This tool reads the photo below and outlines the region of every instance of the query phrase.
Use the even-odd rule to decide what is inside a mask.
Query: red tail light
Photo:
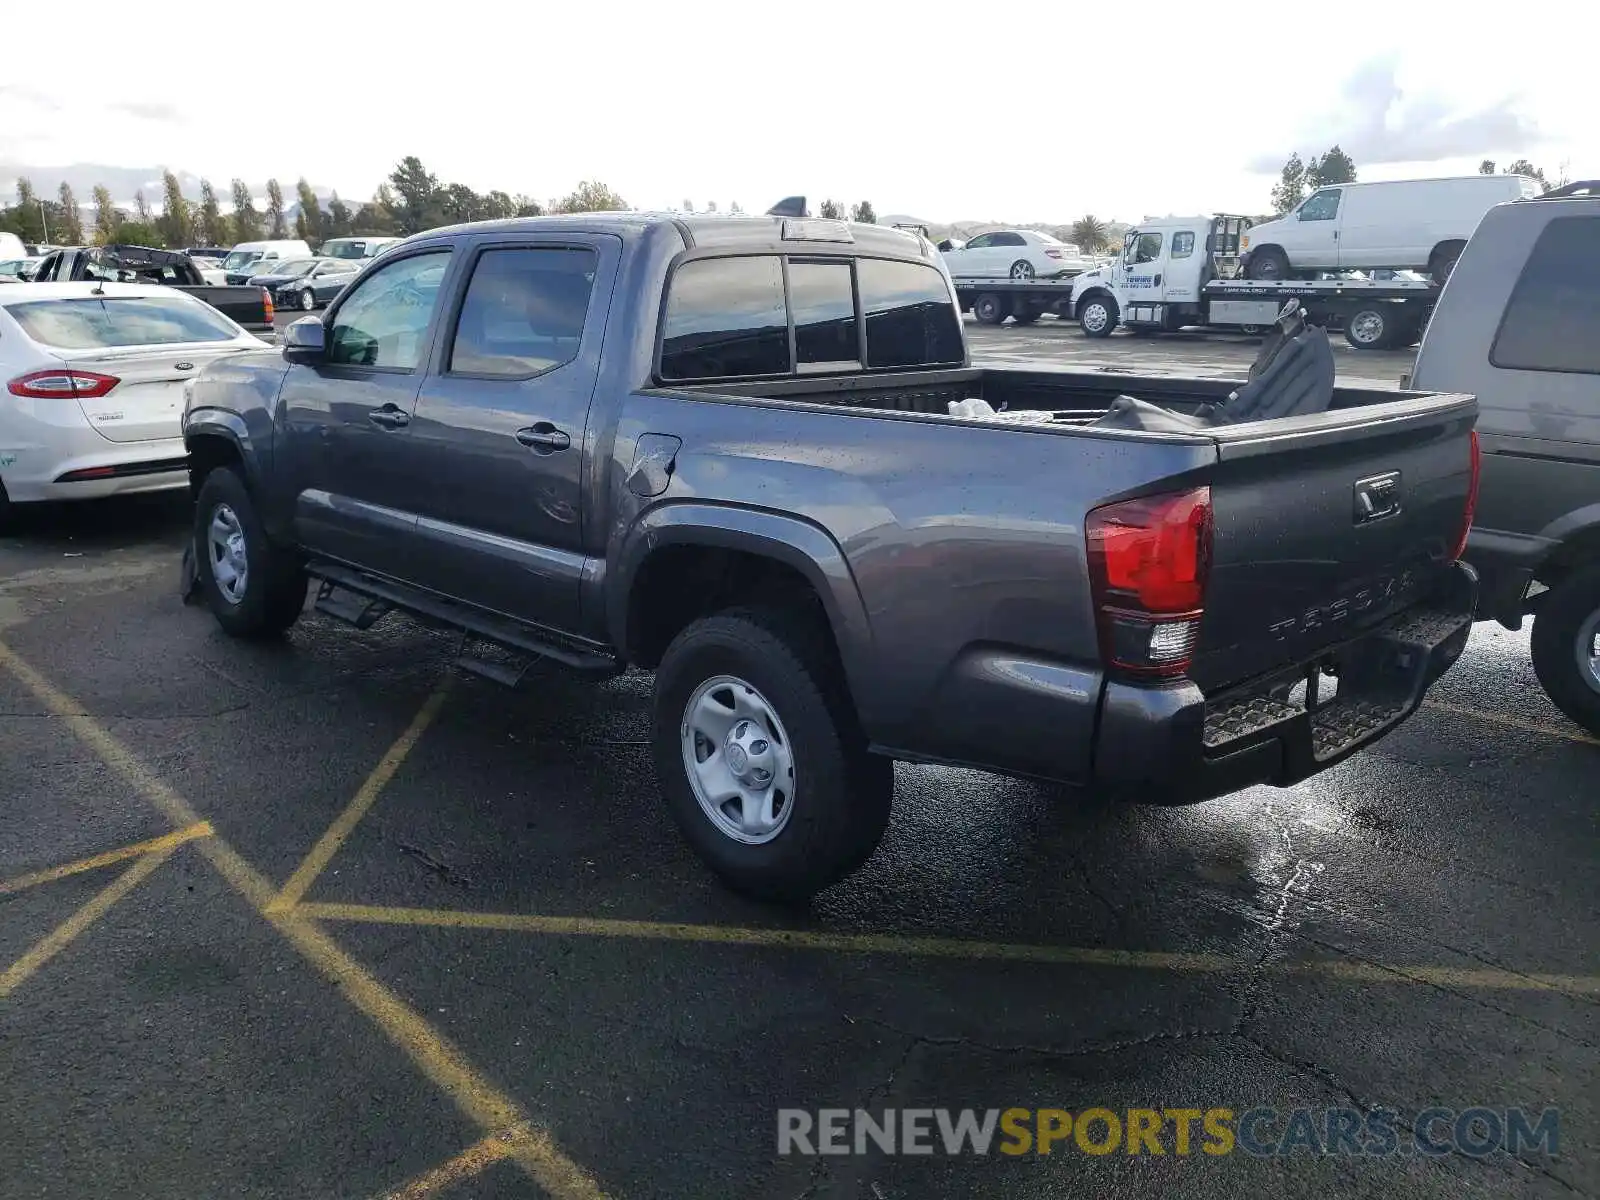
[[[270,325],[275,321],[275,309],[273,299],[270,290],[266,288],[261,288],[262,293],[266,323]]]
[[[17,377],[9,382],[6,389],[12,394],[23,398],[52,399],[64,397],[91,398],[106,396],[121,381],[118,377],[74,369],[59,368],[38,371]]]
[[[1460,531],[1451,557],[1457,561],[1463,556],[1474,519],[1481,477],[1481,451],[1478,431],[1471,430],[1470,449],[1469,485]]]
[[[1054,249],[1046,249],[1045,254],[1053,259],[1061,259],[1063,255],[1062,251]]]
[[[1212,551],[1213,515],[1208,486],[1186,492],[1141,498],[1094,509],[1086,519],[1086,541],[1102,654],[1108,666],[1145,675],[1166,676],[1183,674],[1189,667],[1198,635]]]

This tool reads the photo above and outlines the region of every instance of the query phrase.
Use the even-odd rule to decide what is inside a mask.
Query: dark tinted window
[[[334,364],[413,369],[422,361],[427,349],[427,336],[449,259],[449,251],[435,251],[397,260],[365,277],[344,295],[329,330],[327,359]]]
[[[959,322],[943,276],[933,268],[924,264],[862,258],[856,262],[863,310],[866,320],[868,367],[878,368],[960,363],[965,355]]]
[[[789,268],[789,297],[795,328],[796,357],[799,364],[859,363],[859,352],[851,267],[848,262],[815,263],[791,261]]]
[[[1600,278],[1600,217],[1568,217],[1552,220],[1539,237],[1514,288],[1490,354],[1490,362],[1500,368],[1600,374],[1600,300],[1595,289]]]
[[[995,235],[992,244],[998,246],[1013,247],[1026,246],[1026,240],[1019,234],[1015,233],[1000,233]]]
[[[521,377],[543,373],[572,361],[578,354],[596,268],[596,253],[586,248],[531,247],[488,250],[479,257],[466,293],[453,342],[449,369],[453,372]]]
[[[687,380],[784,374],[791,370],[781,261],[775,255],[703,259],[684,264],[673,276],[665,317],[661,369],[662,379]]]

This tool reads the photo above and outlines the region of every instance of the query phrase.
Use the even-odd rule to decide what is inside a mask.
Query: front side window
[[[1499,368],[1524,370],[1600,374],[1600,306],[1595,303],[1594,282],[1600,275],[1600,217],[1565,217],[1552,220],[1540,235],[1514,287],[1490,352],[1490,363]]]
[[[961,364],[965,354],[961,328],[943,274],[924,263],[859,258],[857,265],[862,311],[865,315],[868,368],[908,367]]]
[[[1163,235],[1159,233],[1140,233],[1130,241],[1128,259],[1130,265],[1139,265],[1156,261],[1160,257],[1163,239]]]
[[[9,306],[7,310],[34,342],[54,348],[76,350],[233,341],[242,332],[212,307],[180,294],[168,296],[128,297],[94,297],[32,301]]]
[[[1193,252],[1195,240],[1195,233],[1186,231],[1175,233],[1173,237],[1171,249],[1171,257],[1175,259],[1190,257]]]
[[[976,249],[987,248],[995,244],[993,235],[987,234],[980,234],[965,243],[965,249]]]
[[[1302,206],[1299,219],[1303,221],[1316,221],[1333,220],[1337,216],[1341,193],[1339,189],[1324,189],[1313,194]]]
[[[791,261],[789,268],[789,303],[795,327],[796,360],[800,365],[835,364],[859,365],[855,301],[851,266],[848,261],[817,262]]]
[[[748,377],[787,374],[791,369],[782,266],[777,256],[748,256],[705,259],[685,263],[674,273],[665,314],[660,372],[663,379],[682,380]]]
[[[448,370],[455,373],[525,378],[548,372],[574,360],[578,354],[596,272],[597,255],[589,248],[520,247],[486,250],[477,261],[465,295],[452,344]]]
[[[446,249],[395,260],[362,280],[338,307],[329,330],[327,361],[331,364],[414,370],[425,355],[426,339],[451,253]]]

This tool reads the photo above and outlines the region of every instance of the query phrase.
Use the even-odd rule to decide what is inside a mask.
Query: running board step
[[[390,611],[392,606],[385,600],[372,598],[339,586],[324,579],[320,584],[314,606],[314,610],[363,630],[368,629],[379,619]]]

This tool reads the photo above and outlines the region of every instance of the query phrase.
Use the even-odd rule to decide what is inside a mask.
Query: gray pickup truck
[[[1466,557],[1482,578],[1480,615],[1518,630],[1528,614],[1534,617],[1531,645],[1534,669],[1551,700],[1576,722],[1600,737],[1600,184],[1586,181],[1537,199],[1506,203],[1489,211],[1474,234],[1432,316],[1414,368],[1414,387],[1472,391],[1481,403],[1482,491]]]
[[[1185,432],[1146,432],[1094,424],[1123,393],[1182,412],[1225,399],[1235,384],[1047,368],[984,368],[970,363],[949,275],[928,240],[904,231],[810,219],[687,217],[626,213],[479,223],[418,234],[365,268],[325,315],[290,325],[280,350],[233,356],[206,369],[193,386],[184,417],[195,498],[195,581],[224,630],[241,637],[278,634],[298,619],[313,579],[318,610],[363,628],[392,608],[469,635],[462,667],[514,684],[525,662],[546,659],[601,677],[632,667],[655,669],[654,759],[669,808],[695,851],[733,887],[764,898],[804,898],[851,872],[873,852],[889,818],[895,760],[953,764],[1080,785],[1155,803],[1188,803],[1257,783],[1294,784],[1404,722],[1463,649],[1476,597],[1475,575],[1459,561],[1476,485],[1475,399],[1340,387],[1327,412]],[[1035,425],[952,416],[951,402],[982,399],[994,410],[1056,414]]]

